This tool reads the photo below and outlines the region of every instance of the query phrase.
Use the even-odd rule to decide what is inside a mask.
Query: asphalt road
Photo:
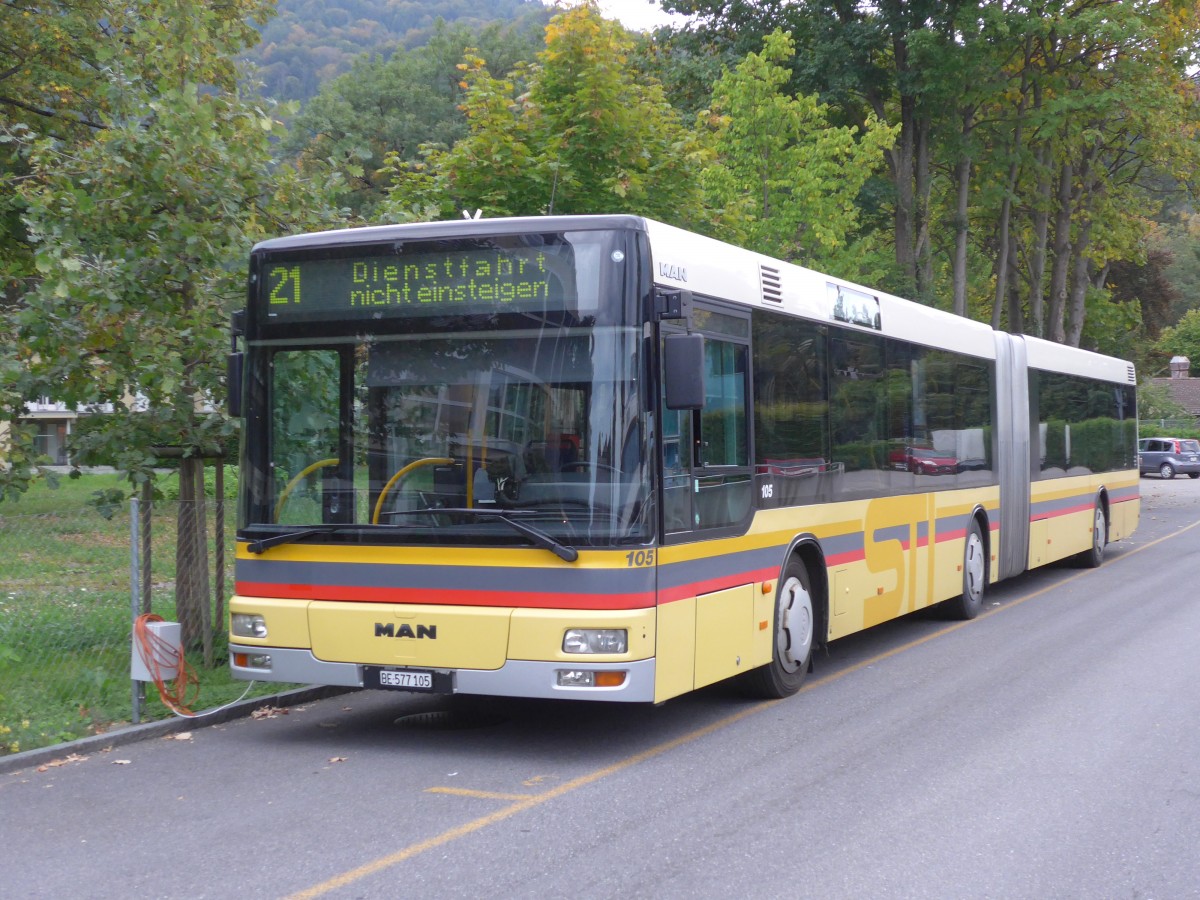
[[[1200,897],[1200,591],[1200,479],[1143,479],[1143,523],[1133,539],[1113,545],[1098,571],[1053,566],[991,589],[984,616],[965,624],[917,616],[838,642],[800,695],[774,704],[748,701],[722,685],[654,708],[500,701],[451,705],[437,698],[365,692],[322,700],[269,717],[244,719],[86,754],[85,759],[0,774],[0,897],[485,897],[1158,898]]]

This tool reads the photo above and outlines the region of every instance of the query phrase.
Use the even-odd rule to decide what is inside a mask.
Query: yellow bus
[[[374,227],[269,239],[251,251],[248,308],[236,317],[230,403],[243,422],[235,597],[230,601],[230,667],[237,678],[437,693],[657,702],[736,676],[756,695],[779,698],[798,691],[821,644],[936,604],[955,617],[977,616],[988,584],[1068,556],[1099,566],[1107,543],[1131,534],[1139,517],[1135,372],[1128,362],[1023,337],[639,217],[612,215],[476,220]]]

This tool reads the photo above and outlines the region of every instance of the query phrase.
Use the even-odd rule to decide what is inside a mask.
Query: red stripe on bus
[[[825,557],[826,568],[848,564],[865,560],[866,557],[864,549],[858,549],[838,554],[832,554]]]
[[[1043,521],[1058,517],[1085,512],[1090,512],[1094,507],[1091,501],[1077,505],[1044,513],[1031,515],[1030,522]]]
[[[470,590],[445,590],[327,585],[289,584],[237,581],[236,590],[240,596],[288,599],[465,606],[596,610],[647,609],[655,605],[653,593],[591,595],[525,592],[493,592]]]
[[[688,599],[726,589],[774,579],[779,576],[779,569],[767,568],[725,576],[664,588],[659,593],[659,603],[663,604]]]

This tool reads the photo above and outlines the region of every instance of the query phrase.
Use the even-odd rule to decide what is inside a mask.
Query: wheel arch
[[[1105,522],[1105,542],[1106,544],[1110,541],[1111,525],[1112,519],[1109,493],[1107,487],[1102,485],[1098,490],[1095,502],[1100,506],[1103,511]]]

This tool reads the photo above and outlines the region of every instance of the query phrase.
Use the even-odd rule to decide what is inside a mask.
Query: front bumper
[[[655,702],[655,659],[612,663],[591,662],[581,658],[575,665],[559,661],[508,660],[496,670],[450,669],[453,693],[545,699],[595,700],[610,702]],[[357,663],[330,662],[317,659],[309,649],[279,648],[229,644],[231,674],[237,679],[353,687],[363,687],[363,668]],[[584,669],[596,671],[624,671],[628,675],[620,687],[562,687],[557,684],[557,672],[564,669]],[[238,666],[234,660],[235,654],[245,654],[250,657],[265,654],[271,656],[271,669]]]

